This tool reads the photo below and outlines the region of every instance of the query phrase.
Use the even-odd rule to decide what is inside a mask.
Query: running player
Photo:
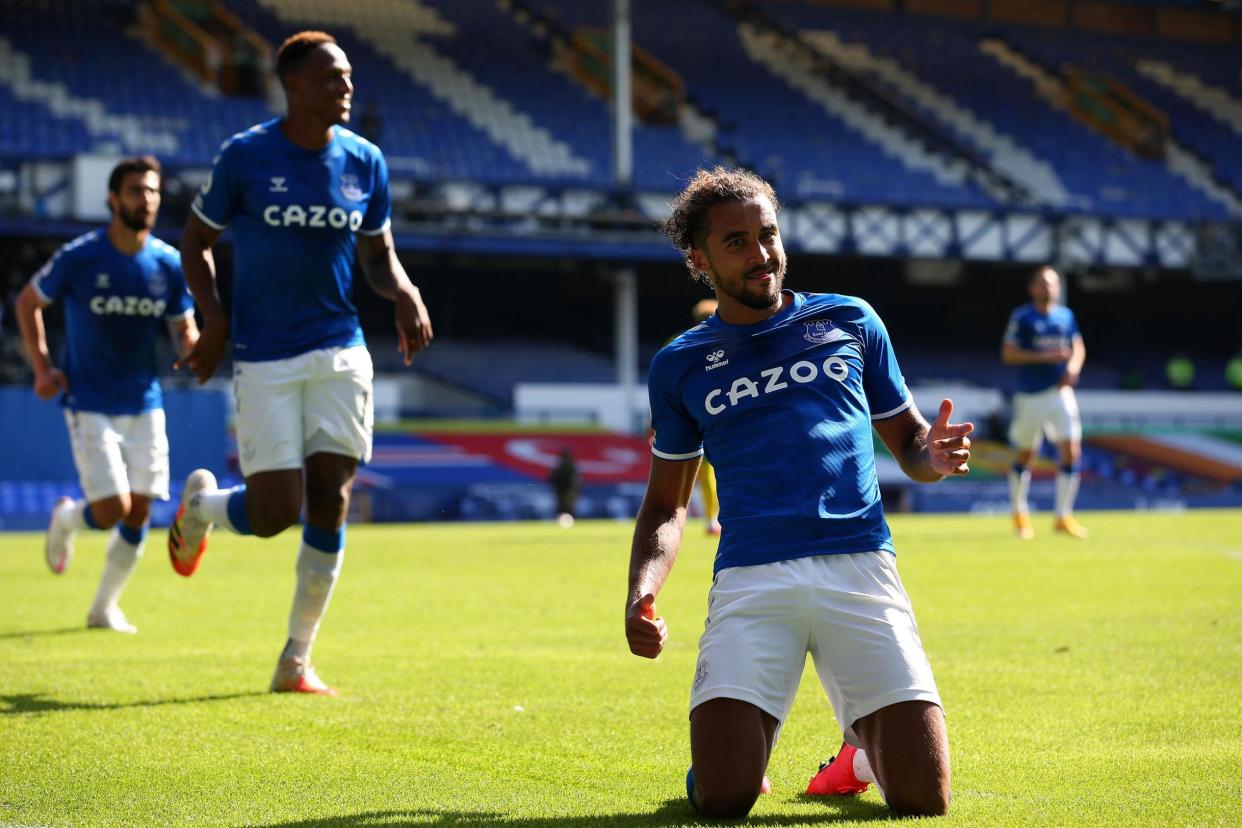
[[[160,165],[154,157],[147,156],[122,160],[110,173],[107,199],[113,218],[106,229],[92,231],[64,245],[22,290],[17,302],[17,318],[34,377],[34,392],[45,401],[60,395],[83,495],[82,499],[61,498],[52,511],[45,546],[46,562],[53,573],[62,574],[71,563],[77,531],[111,529],[103,572],[87,618],[87,626],[136,633],[117,602],[143,551],[152,499],[168,499],[169,457],[161,390],[157,376],[155,342],[158,330],[167,326],[182,354],[195,344],[198,334],[177,251],[150,234],[160,205]],[[42,311],[59,298],[65,304],[67,353],[62,370],[50,359]]]
[[[667,642],[667,624],[655,612],[655,600],[677,557],[695,473],[704,452],[717,468],[723,528],[690,700],[692,766],[687,775],[687,796],[702,815],[735,818],[747,814],[757,797],[780,724],[789,712],[809,651],[845,736],[850,762],[836,761],[825,772],[835,777],[811,792],[848,793],[877,780],[893,810],[902,814],[942,814],[948,809],[950,784],[947,736],[938,693],[895,562],[877,481],[872,440],[873,427],[912,480],[931,482],[968,472],[971,424],[949,425],[952,403],[943,400],[934,425],[923,420],[903,380],[885,328],[869,304],[848,296],[781,291],[787,263],[777,221],[778,202],[770,185],[750,172],[719,169],[699,172],[675,201],[665,229],[684,255],[690,271],[712,284],[720,304],[717,314],[664,347],[651,363],[649,388],[655,436],[648,489],[634,529],[625,622],[628,644],[635,654],[654,659]]]
[[[1080,479],[1081,447],[1081,424],[1074,388],[1077,383],[1087,354],[1073,311],[1059,303],[1061,280],[1054,268],[1044,266],[1033,272],[1027,287],[1032,302],[1013,310],[1004,334],[1001,354],[1004,364],[1017,366],[1017,390],[1013,397],[1013,416],[1008,437],[1017,454],[1008,476],[1015,531],[1021,539],[1031,539],[1035,534],[1030,520],[1028,499],[1031,460],[1039,448],[1046,430],[1057,443],[1060,463],[1056,477],[1054,529],[1075,538],[1087,538],[1087,530],[1072,517]]]
[[[368,282],[377,293],[394,301],[398,344],[406,363],[432,339],[432,329],[423,301],[396,256],[390,228],[390,196],[386,165],[380,149],[341,126],[349,120],[353,87],[350,62],[330,34],[310,31],[291,35],[279,49],[276,68],[288,100],[288,115],[255,126],[226,141],[194,205],[181,244],[187,279],[204,317],[204,330],[196,348],[177,364],[189,366],[201,384],[213,375],[232,337],[240,464],[245,484],[221,491],[210,474],[200,469],[190,476],[167,544],[175,570],[188,577],[198,568],[213,524],[236,533],[272,537],[298,522],[304,503],[306,516],[296,567],[296,585],[286,641],[271,683],[272,691],[336,695],[311,668],[310,650],[342,566],[349,495],[358,463],[371,453],[373,369],[351,297],[355,247]],[[231,321],[217,295],[212,247],[228,224],[233,227],[235,264]]]

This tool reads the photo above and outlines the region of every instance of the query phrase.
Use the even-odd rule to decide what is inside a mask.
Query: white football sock
[[[64,528],[72,532],[84,531],[90,528],[85,519],[85,511],[89,504],[84,499],[77,499],[59,508],[54,511],[54,519]]]
[[[110,607],[115,606],[124,587],[135,568],[144,550],[144,543],[132,544],[120,535],[119,531],[115,527],[110,535],[106,550],[105,564],[94,600],[90,611],[92,615],[105,613]]]
[[[328,604],[343,563],[344,548],[335,553],[326,553],[302,542],[296,564],[297,583],[288,626],[289,642],[282,657],[307,657]]]
[[[200,493],[196,499],[191,501],[197,517],[210,522],[231,532],[238,532],[228,516],[228,502],[235,489],[217,489]]]
[[[1069,473],[1059,470],[1056,477],[1056,514],[1057,518],[1063,518],[1072,513],[1080,481],[1080,473]]]
[[[1011,469],[1008,474],[1008,479],[1012,511],[1024,514],[1029,512],[1028,496],[1031,477],[1031,472],[1028,467],[1020,474]]]
[[[873,771],[868,761],[864,750],[860,749],[854,754],[853,761],[853,771],[855,776],[860,782],[875,783],[876,781]]]

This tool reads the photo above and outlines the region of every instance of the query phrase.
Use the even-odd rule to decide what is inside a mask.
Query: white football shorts
[[[1037,451],[1045,434],[1056,444],[1066,440],[1080,441],[1082,436],[1081,421],[1075,394],[1073,388],[1054,386],[1039,392],[1031,393],[1015,393],[1013,397],[1013,416],[1009,431],[1009,439],[1012,446],[1021,450]]]
[[[862,747],[852,725],[861,718],[884,707],[903,701],[923,700],[942,705],[920,638],[911,605],[900,579],[893,553],[879,552],[822,555],[753,566],[727,568],[718,572],[709,593],[708,614],[691,691],[691,709],[715,698],[739,699],[755,705],[781,722],[788,717],[809,652],[847,742]]]
[[[165,412],[159,408],[132,415],[114,415],[65,409],[65,418],[81,486],[87,501],[91,503],[124,493],[137,493],[165,501],[169,496],[169,446],[165,425]]]
[[[244,477],[262,471],[302,468],[306,456],[321,452],[344,455],[368,462],[371,455],[373,420],[373,366],[368,350],[363,346],[314,350],[288,359],[256,362],[234,362],[235,421],[240,465]]]

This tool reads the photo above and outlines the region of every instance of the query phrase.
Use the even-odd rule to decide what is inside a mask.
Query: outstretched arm
[[[638,513],[632,545],[625,615],[626,636],[632,653],[653,659],[661,652],[667,639],[667,625],[655,613],[655,599],[666,580],[676,559],[682,539],[687,508],[700,462],[698,457],[691,460],[674,461],[653,457],[646,496]]]
[[[29,282],[19,294],[16,304],[16,312],[18,324],[28,361],[34,371],[34,390],[39,399],[48,400],[68,389],[67,379],[52,361],[46,339],[42,310],[47,306]]]
[[[174,364],[175,369],[188,366],[201,385],[212,376],[224,357],[230,332],[230,322],[219,297],[216,282],[216,273],[212,247],[221,235],[220,231],[206,224],[195,214],[191,213],[180,242],[181,262],[187,286],[203,317],[203,330],[185,353]]]
[[[948,421],[953,409],[952,400],[944,399],[935,422],[929,425],[914,404],[895,416],[874,422],[873,426],[908,477],[918,482],[936,482],[947,476],[965,475],[969,472],[970,440],[968,436],[974,428],[972,423],[952,424]]]
[[[396,254],[391,230],[386,228],[381,233],[374,235],[359,235],[359,259],[368,282],[379,295],[395,302],[395,321],[398,338],[398,346],[407,366],[411,363],[413,355],[430,343],[433,337],[430,319],[419,290],[408,277]]]

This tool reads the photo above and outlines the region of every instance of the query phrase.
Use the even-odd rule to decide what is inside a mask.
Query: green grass
[[[687,696],[710,576],[711,545],[695,523],[659,606],[673,633],[669,650],[655,663],[629,656],[620,627],[630,526],[599,521],[564,530],[537,524],[353,527],[342,581],[314,654],[320,673],[344,691],[341,700],[276,696],[263,692],[285,633],[296,535],[263,542],[217,534],[200,572],[187,581],[170,572],[157,531],[122,605],[142,631],[137,637],[80,629],[102,562],[102,537],[82,537],[73,567],[59,579],[44,571],[40,535],[0,535],[0,825],[461,825],[693,825],[681,784],[688,759]],[[1006,521],[992,517],[897,517],[892,521],[902,570],[948,710],[955,800],[944,825],[1221,825],[1242,823],[1242,513],[1221,511],[1176,515],[1086,514],[1093,538],[1080,544],[1043,531],[1031,544],[1011,540]],[[752,822],[782,826],[888,818],[875,789],[853,801],[812,801],[798,796],[818,761],[839,744],[839,733],[811,669],[768,769],[776,792],[759,800]]]

